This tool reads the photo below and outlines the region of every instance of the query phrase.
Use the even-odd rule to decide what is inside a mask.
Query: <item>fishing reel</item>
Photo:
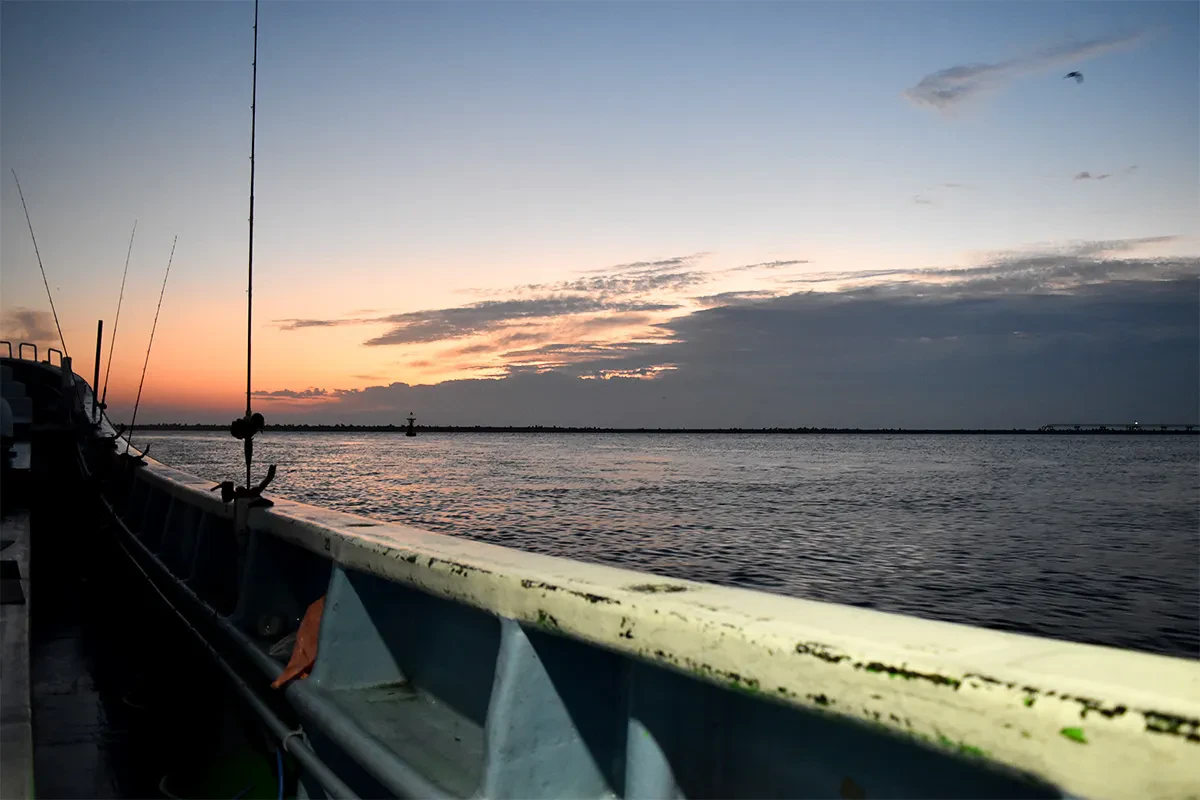
[[[239,499],[251,499],[251,507],[269,507],[273,505],[272,501],[261,496],[263,491],[273,480],[276,474],[276,465],[272,464],[269,468],[266,476],[260,483],[253,487],[246,487],[236,486],[234,482],[229,480],[219,483],[209,490],[221,493],[223,504]]]
[[[232,421],[230,431],[233,437],[240,440],[251,440],[253,436],[262,431],[265,427],[265,419],[261,413],[255,413],[246,417],[235,419]]]

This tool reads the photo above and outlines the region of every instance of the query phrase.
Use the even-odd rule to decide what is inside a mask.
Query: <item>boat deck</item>
[[[29,587],[29,515],[27,511],[0,514],[0,556],[3,569],[0,605],[0,797],[33,797],[33,748],[30,700],[29,628],[30,624]]]
[[[124,702],[136,675],[135,666],[123,658],[124,648],[111,646],[103,617],[114,612],[101,598],[90,598],[87,587],[77,580],[63,580],[56,586],[45,585],[50,575],[44,573],[39,577],[38,612],[32,635],[31,653],[34,766],[38,798],[106,798],[155,796],[157,787],[137,779],[132,717],[140,711]]]

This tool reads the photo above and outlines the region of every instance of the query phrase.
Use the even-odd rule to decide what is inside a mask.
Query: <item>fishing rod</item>
[[[171,251],[154,319],[138,390],[130,426],[126,436],[127,448],[132,446],[131,438],[136,422],[136,418],[149,359],[161,307],[177,241],[179,235],[175,235]]]
[[[136,232],[137,220],[135,219],[127,254],[120,291],[116,317],[114,321],[112,334],[110,338],[110,350],[105,371],[105,381],[100,403],[102,409],[106,401],[108,381],[111,374],[111,363],[115,346],[115,340],[122,302],[132,247]]]
[[[254,230],[255,145],[257,65],[257,52],[258,0],[255,0],[255,10],[253,35],[252,82],[252,100],[251,109],[252,115],[250,161],[250,187],[249,210],[247,315],[247,371],[246,394],[246,417],[251,418],[252,342],[252,324],[253,260]],[[249,464],[247,464],[247,486],[249,486]]]
[[[40,255],[27,206],[23,194],[15,169],[11,169],[13,176],[16,183],[26,218],[38,263],[45,286],[62,347],[62,355],[67,357],[68,351],[59,322],[43,264]]]
[[[249,210],[247,289],[247,340],[245,417],[233,421],[230,431],[235,438],[243,440],[246,475],[245,489],[250,492],[253,454],[253,437],[265,427],[263,416],[252,412],[252,343],[254,210],[256,119],[258,19],[259,13],[259,1],[255,0],[253,36],[251,122]],[[271,466],[268,476],[257,488],[259,493],[274,476],[274,466]]]
[[[263,415],[252,411],[252,322],[254,219],[255,149],[257,77],[257,50],[259,2],[255,0],[253,38],[251,124],[249,220],[247,282],[247,347],[246,370],[246,404],[244,417],[232,420],[229,432],[236,438],[243,441],[246,476],[245,487],[236,487],[233,481],[225,481],[212,488],[213,491],[221,490],[223,503],[237,498],[252,499],[251,505],[271,505],[271,501],[261,496],[262,491],[275,478],[276,466],[271,464],[264,479],[255,486],[251,486],[253,451],[253,437],[266,427]]]

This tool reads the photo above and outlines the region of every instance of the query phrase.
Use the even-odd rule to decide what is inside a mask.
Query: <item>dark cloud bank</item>
[[[706,307],[660,325],[667,343],[627,342],[604,346],[556,343],[510,353],[513,358],[552,357],[553,368],[511,364],[507,378],[413,386],[398,383],[359,390],[284,390],[274,394],[304,401],[271,411],[273,421],[395,423],[411,409],[426,424],[565,425],[676,427],[708,426],[1029,427],[1051,422],[1191,422],[1197,419],[1200,393],[1200,259],[1095,258],[1097,253],[1123,253],[1136,242],[1085,243],[1062,253],[1006,256],[972,269],[890,274],[890,282],[836,292],[808,291],[764,299],[752,292],[704,297]],[[507,310],[519,316],[529,309],[518,304],[405,315],[389,340],[418,341],[435,332],[454,337],[460,326],[476,329],[480,310],[488,327]],[[580,379],[610,371],[645,373],[665,365],[674,366],[651,380],[632,378]]]

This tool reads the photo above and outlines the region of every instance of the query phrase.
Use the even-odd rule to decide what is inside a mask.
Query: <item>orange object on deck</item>
[[[315,662],[317,656],[320,625],[325,597],[323,596],[308,607],[298,629],[291,656],[285,669],[270,686],[277,689],[295,678],[306,678]]]

